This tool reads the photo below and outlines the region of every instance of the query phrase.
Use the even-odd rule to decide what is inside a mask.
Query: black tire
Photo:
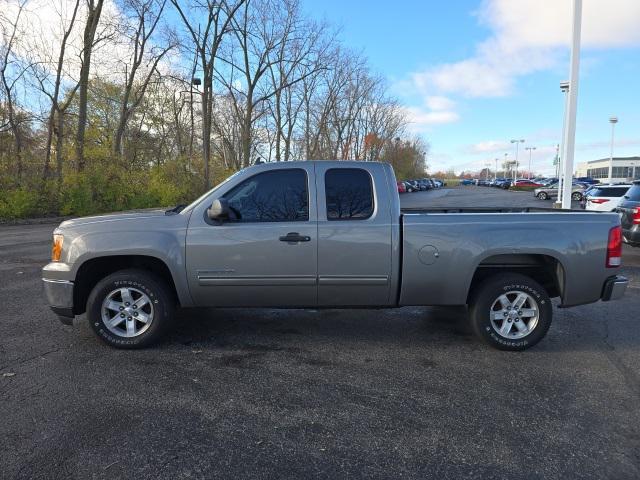
[[[495,275],[486,279],[473,291],[469,305],[470,320],[476,335],[486,343],[497,349],[512,351],[522,351],[535,345],[545,336],[552,322],[552,306],[550,298],[544,288],[534,280],[524,275],[509,273]],[[529,296],[531,300],[527,299],[527,305],[531,301],[535,302],[535,307],[526,310],[538,310],[537,322],[527,334],[519,338],[510,338],[500,333],[496,325],[500,322],[500,330],[503,322],[509,321],[510,334],[519,335],[522,327],[527,328],[532,322],[532,318],[527,319],[518,317],[513,319],[496,320],[492,322],[490,313],[495,302],[499,302],[499,298],[506,293],[508,299],[518,295],[510,292],[522,292]],[[516,328],[517,323],[520,327]]]
[[[147,347],[158,341],[171,325],[176,304],[174,295],[163,280],[157,276],[144,270],[130,269],[116,272],[99,281],[92,291],[87,302],[87,317],[90,325],[97,337],[110,346],[123,349],[134,349]],[[113,291],[127,287],[146,295],[150,301],[151,320],[148,327],[141,333],[132,337],[121,336],[111,331],[102,318],[102,303]]]
[[[545,192],[541,192],[536,196],[541,200],[547,200],[548,198],[548,194]]]
[[[582,199],[582,194],[579,192],[574,192],[573,194],[572,192],[571,199],[574,201],[581,201]]]

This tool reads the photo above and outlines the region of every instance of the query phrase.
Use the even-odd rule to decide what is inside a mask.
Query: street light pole
[[[498,163],[498,161],[500,159],[497,158],[495,158],[495,166],[494,177],[494,181],[498,180],[497,179]]]
[[[504,167],[503,174],[505,178],[509,176],[508,172],[509,166],[507,161],[508,157],[508,153],[505,153],[504,156]]]
[[[557,175],[558,181],[558,193],[556,205],[557,208],[561,208],[563,191],[563,168],[562,166],[566,155],[565,146],[565,138],[567,126],[568,97],[569,87],[569,81],[563,81],[559,83],[561,91],[564,95],[564,105],[563,124],[561,142],[558,159]]]
[[[514,181],[515,180],[517,180],[518,159],[518,148],[520,143],[524,143],[526,141],[523,139],[512,139],[511,141],[512,145],[514,142],[516,145],[515,165]]]
[[[524,149],[529,151],[529,160],[528,175],[528,179],[531,179],[531,170],[532,152],[534,149],[535,151],[537,147],[533,146],[529,146],[531,147],[527,147]]]
[[[582,10],[582,0],[573,0],[573,18],[570,79],[570,85],[567,106],[567,125],[565,139],[565,144],[566,154],[564,160],[564,176],[562,206],[563,209],[571,209],[571,199],[572,179],[574,159],[578,89],[579,77],[580,47]]]
[[[618,117],[613,116],[608,119],[611,124],[611,135],[610,154],[608,174],[609,179],[609,183],[613,183],[612,178],[613,178],[612,174],[613,168],[613,160],[614,138],[614,131],[615,125],[618,121]]]

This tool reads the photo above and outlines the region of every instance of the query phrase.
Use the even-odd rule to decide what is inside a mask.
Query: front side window
[[[231,213],[231,220],[239,222],[270,222],[309,221],[309,212],[307,178],[306,172],[302,169],[284,169],[257,174],[244,181],[229,191],[224,197],[228,202]]]
[[[369,173],[365,170],[357,168],[338,168],[327,170],[325,177],[327,220],[363,220],[369,218],[373,213],[374,205],[372,181]]]

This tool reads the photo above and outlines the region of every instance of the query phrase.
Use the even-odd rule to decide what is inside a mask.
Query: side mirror
[[[207,210],[207,214],[210,220],[221,221],[229,218],[229,213],[230,211],[227,200],[224,198],[213,200],[211,207]]]

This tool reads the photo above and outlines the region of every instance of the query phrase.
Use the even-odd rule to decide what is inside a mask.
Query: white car
[[[593,211],[612,211],[616,208],[631,185],[614,185],[616,184],[602,185],[599,184],[588,190],[585,195],[585,209]]]

